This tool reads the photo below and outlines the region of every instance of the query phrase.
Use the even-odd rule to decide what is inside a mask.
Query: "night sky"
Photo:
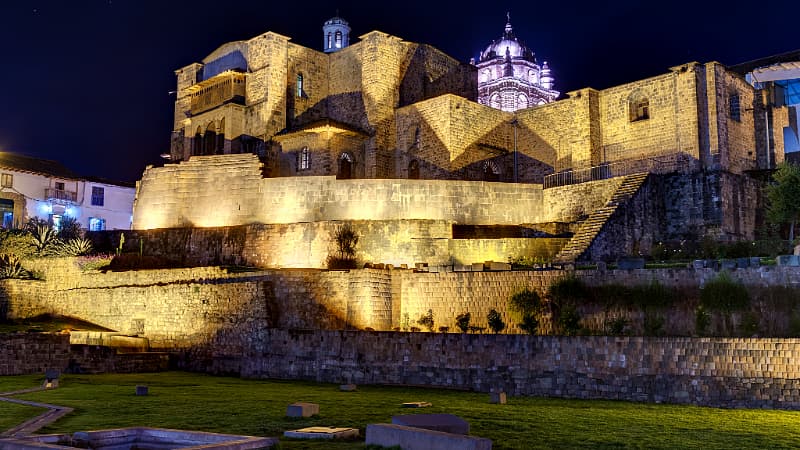
[[[291,37],[294,43],[321,50],[323,21],[337,13],[351,24],[351,43],[364,33],[377,29],[413,42],[429,43],[465,63],[502,33],[508,10],[517,36],[534,50],[540,62],[547,59],[556,76],[556,89],[564,92],[584,87],[605,88],[666,72],[668,67],[691,61],[733,64],[800,48],[800,1],[663,1],[641,0],[607,3],[595,1],[462,1],[449,3],[429,1],[326,2],[310,1],[55,0],[42,2],[5,0],[0,3],[0,87],[0,150],[57,160],[79,173],[126,181],[137,180],[147,164],[160,164],[159,154],[168,152],[173,110],[174,70],[201,60],[224,42],[248,39],[269,30]]]

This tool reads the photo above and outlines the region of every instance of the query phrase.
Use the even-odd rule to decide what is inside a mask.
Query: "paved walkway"
[[[10,396],[46,390],[42,387],[33,388],[4,393],[0,393],[0,401],[2,401],[47,409],[47,411],[23,423],[4,432],[0,433],[0,437],[21,437],[29,435],[54,422],[74,410],[72,408],[48,404],[9,398]]]

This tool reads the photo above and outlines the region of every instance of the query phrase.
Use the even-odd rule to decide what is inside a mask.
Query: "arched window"
[[[408,179],[419,179],[420,177],[420,172],[419,165],[418,161],[414,160],[413,160],[409,162],[408,169]]]
[[[330,49],[333,45],[332,38],[332,33],[330,32],[328,32],[327,37],[327,43],[326,48]]]
[[[299,97],[304,97],[304,77],[302,73],[298,73],[297,75],[296,92],[296,96]]]
[[[304,147],[298,152],[297,161],[297,165],[298,171],[304,170],[308,170],[310,167],[310,152],[308,147]]]
[[[538,84],[539,83],[538,76],[537,72],[533,70],[529,70],[528,77],[530,82],[534,84]]]
[[[649,119],[649,101],[644,95],[634,93],[629,99],[629,114],[630,122],[645,120]]]
[[[485,181],[494,182],[499,181],[499,177],[500,173],[499,169],[495,161],[484,161],[483,166],[483,180]]]
[[[494,93],[490,98],[490,106],[497,109],[500,109],[502,105],[500,96],[498,93]]]
[[[349,179],[353,177],[353,157],[349,153],[345,152],[340,155],[339,160],[339,169],[337,175],[337,179]]]
[[[421,131],[418,125],[415,129],[414,136],[413,144],[412,145],[418,149],[419,149],[421,141]]]
[[[729,97],[729,115],[731,119],[737,121],[741,121],[740,97],[739,97],[738,93],[732,93]]]
[[[342,48],[342,38],[343,36],[341,31],[336,31],[335,34],[335,47],[338,48]]]
[[[528,108],[528,99],[524,94],[520,94],[517,99],[517,102],[516,109],[523,109]]]

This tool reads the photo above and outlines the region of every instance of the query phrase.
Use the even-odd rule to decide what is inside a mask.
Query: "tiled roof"
[[[0,152],[0,168],[40,174],[61,178],[74,179],[82,179],[83,177],[55,161],[31,157],[19,154],[6,152]]]

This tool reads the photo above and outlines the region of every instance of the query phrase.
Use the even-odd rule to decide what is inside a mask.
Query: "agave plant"
[[[20,258],[13,254],[4,253],[6,254],[0,254],[0,278],[20,278],[26,273],[21,264]]]
[[[85,238],[74,238],[60,244],[56,248],[54,253],[59,256],[78,256],[87,254],[92,251],[92,242]]]
[[[52,227],[46,224],[40,224],[30,228],[31,238],[31,243],[39,254],[45,254],[58,244],[57,233]]]

